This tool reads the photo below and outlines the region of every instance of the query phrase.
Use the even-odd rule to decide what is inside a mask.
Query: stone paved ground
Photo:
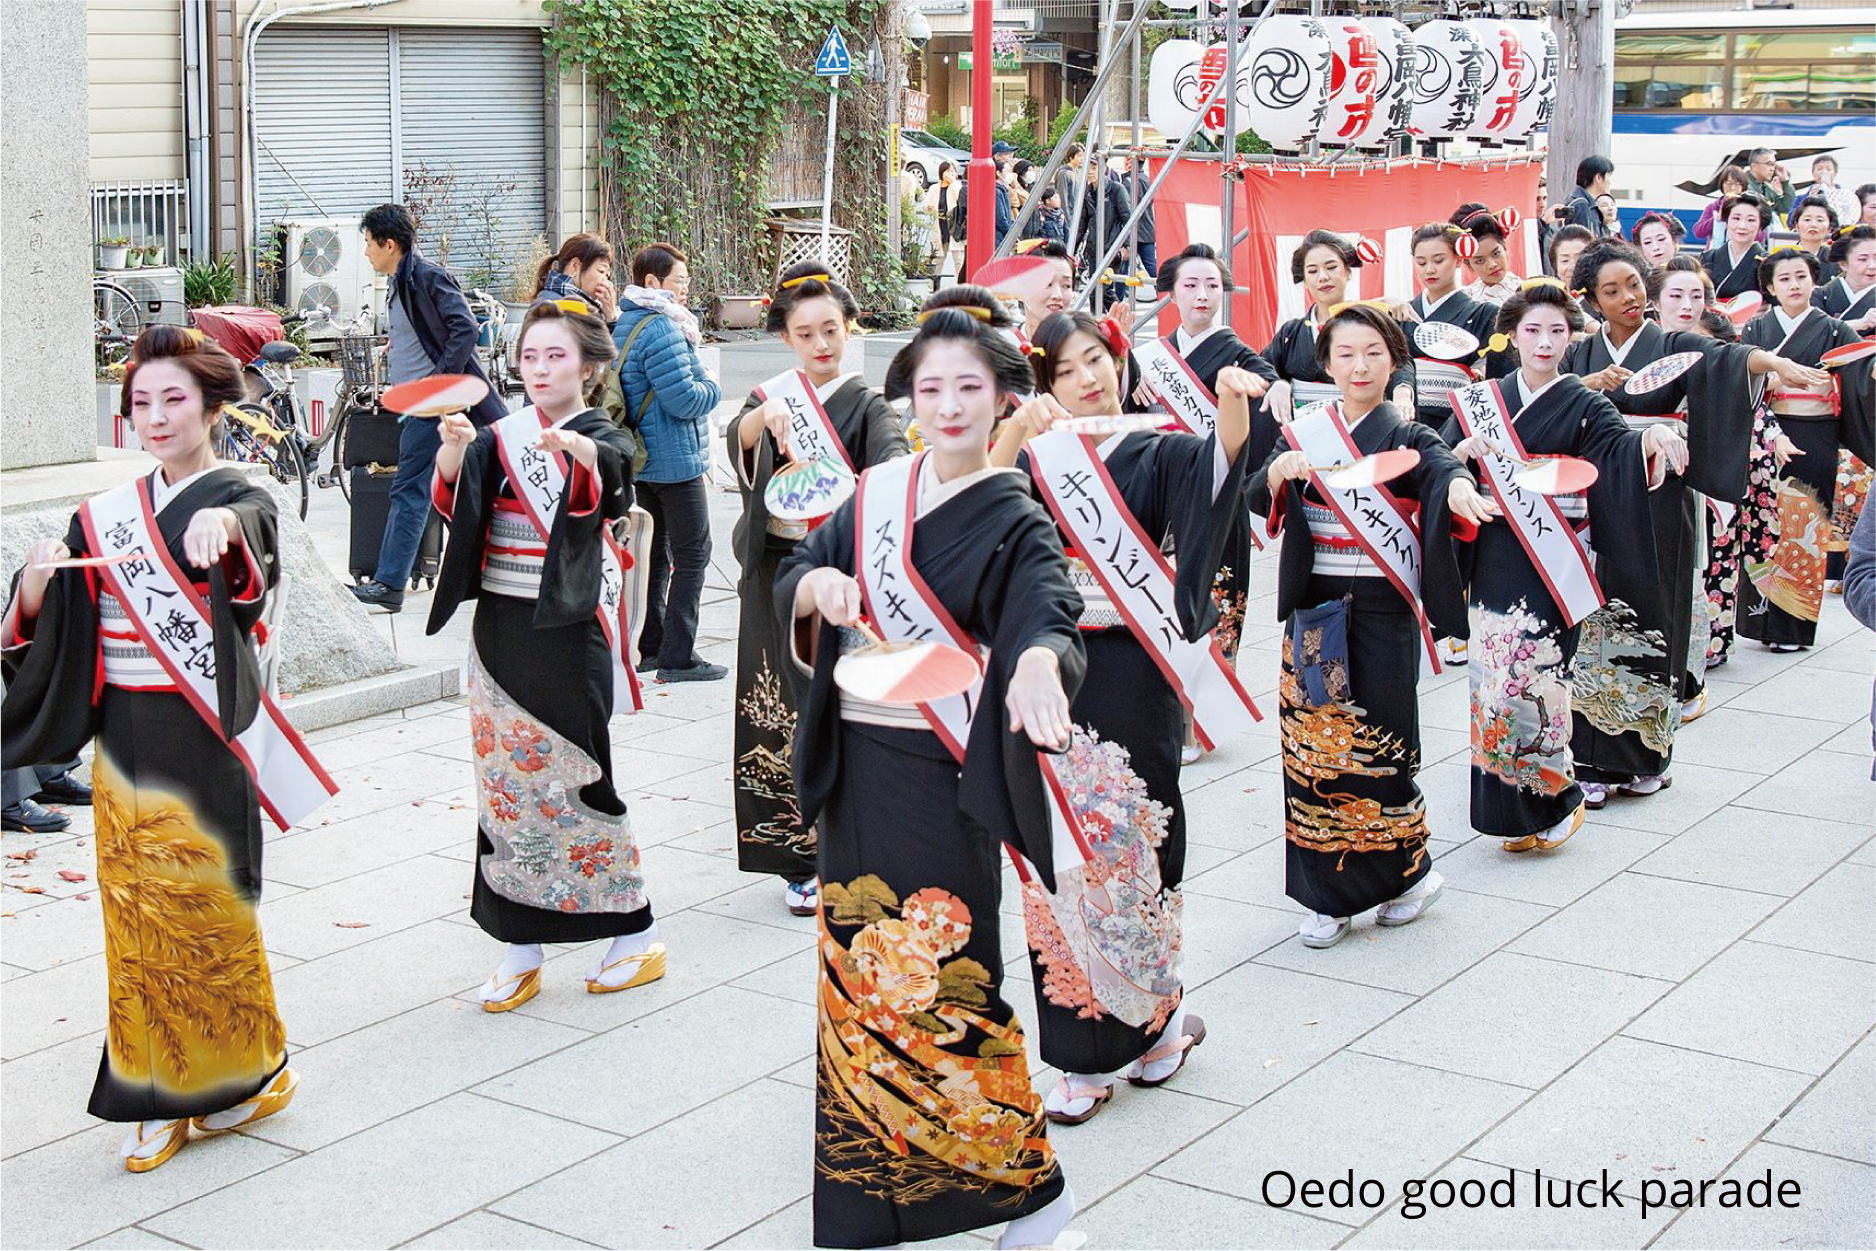
[[[1462,674],[1422,684],[1426,790],[1448,893],[1419,925],[1383,933],[1365,919],[1331,951],[1302,949],[1282,886],[1277,740],[1270,724],[1185,772],[1191,831],[1185,972],[1211,1040],[1169,1087],[1122,1093],[1094,1123],[1053,1133],[1094,1246],[1867,1246],[1876,1241],[1876,1050],[1871,905],[1876,893],[1867,715],[1876,641],[1832,601],[1814,652],[1776,657],[1751,644],[1714,677],[1712,711],[1682,736],[1670,792],[1612,804],[1556,856],[1511,858],[1465,829],[1466,693]],[[249,1132],[194,1144],[153,1175],[126,1175],[115,1152],[121,1132],[84,1114],[105,1018],[104,970],[95,883],[57,875],[93,872],[87,812],[61,837],[11,835],[1,901],[4,1247],[523,1247],[806,1246],[810,1239],[813,926],[782,911],[776,885],[735,870],[728,775],[732,689],[724,684],[651,688],[645,714],[615,721],[616,757],[672,963],[665,981],[620,996],[587,997],[580,980],[596,949],[554,949],[542,995],[519,1012],[492,1018],[473,999],[498,950],[466,917],[473,818],[465,707],[453,699],[319,732],[314,741],[345,790],[308,826],[269,838],[263,923],[301,1089],[292,1109]],[[1637,1211],[1641,1182],[1765,1175],[1801,1184],[1797,1210]],[[1386,1207],[1277,1208],[1261,1201],[1264,1175],[1280,1168],[1299,1178],[1372,1177],[1386,1186]],[[1402,1179],[1495,1180],[1516,1169],[1516,1209],[1401,1214]],[[718,556],[704,614],[705,655],[733,659],[727,495],[717,496]],[[1620,1177],[1625,1209],[1533,1210],[1533,1169],[1551,1178]],[[1240,668],[1263,708],[1274,707],[1275,636],[1267,559]],[[390,626],[407,657],[461,657],[464,626],[422,641],[419,600]],[[1006,903],[1004,936],[1013,1003],[1031,1002],[1016,910]],[[313,519],[326,551],[343,560],[343,516],[328,493]],[[726,367],[738,389],[764,373],[765,359]]]

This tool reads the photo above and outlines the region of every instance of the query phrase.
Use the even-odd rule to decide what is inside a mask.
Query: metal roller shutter
[[[395,198],[388,30],[330,27],[276,27],[265,32],[256,51],[255,116],[257,179],[255,215],[261,239],[271,239],[275,221],[332,217],[357,219],[366,209]]]
[[[538,30],[478,29],[400,29],[397,44],[402,168],[406,177],[420,166],[433,172],[453,169],[455,177],[453,222],[426,220],[422,246],[432,256],[440,255],[443,230],[449,233],[448,265],[464,282],[500,288],[507,283],[515,257],[527,253],[531,240],[545,229],[546,159],[544,56]]]

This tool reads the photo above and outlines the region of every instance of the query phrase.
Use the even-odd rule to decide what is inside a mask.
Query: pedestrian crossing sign
[[[853,72],[848,48],[837,26],[831,27],[815,61],[814,72],[816,76],[825,77],[847,76]]]

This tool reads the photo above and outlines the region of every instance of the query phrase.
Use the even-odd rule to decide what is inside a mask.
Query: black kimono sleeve
[[[1420,453],[1421,460],[1410,473],[1387,487],[1399,499],[1412,495],[1418,502],[1418,524],[1422,552],[1420,593],[1422,604],[1431,623],[1445,634],[1461,638],[1469,637],[1468,615],[1456,543],[1469,538],[1477,528],[1452,514],[1447,496],[1455,479],[1472,477],[1434,430],[1420,423],[1403,423],[1388,441],[1392,447],[1411,447]]]
[[[97,720],[96,696],[101,676],[96,590],[99,574],[90,569],[63,569],[52,574],[39,611],[24,639],[6,638],[0,656],[6,682],[4,701],[0,705],[0,761],[7,770],[72,758],[95,735]],[[89,554],[81,522],[75,515],[64,541],[75,557]],[[18,598],[19,574],[15,573],[9,603]]]
[[[1174,601],[1187,641],[1196,641],[1215,625],[1219,614],[1211,592],[1233,528],[1242,523],[1242,500],[1251,446],[1249,439],[1228,467],[1223,483],[1214,494],[1212,488],[1219,451],[1216,433],[1205,435],[1163,435],[1152,437],[1148,458],[1156,507],[1150,509],[1173,539],[1175,558]],[[1149,539],[1160,535],[1149,529]]]
[[[1583,387],[1574,402],[1580,429],[1573,454],[1593,463],[1599,476],[1587,493],[1591,544],[1598,562],[1617,563],[1632,571],[1635,580],[1646,585],[1660,578],[1641,432],[1629,428],[1618,410],[1606,397]]]
[[[767,536],[766,488],[776,468],[776,451],[773,438],[765,431],[752,448],[745,448],[741,443],[740,427],[742,419],[763,401],[752,392],[745,400],[735,419],[728,423],[725,432],[726,451],[745,504],[732,529],[732,545],[741,566],[743,579],[747,579],[760,565]]]
[[[1666,353],[1701,351],[1705,359],[1678,379],[1687,399],[1688,466],[1682,477],[1686,484],[1710,498],[1737,504],[1743,499],[1747,484],[1755,395],[1748,364],[1754,349],[1748,345],[1722,342],[1690,332],[1678,331],[1664,334]]]
[[[1876,357],[1867,357],[1861,360],[1834,370],[1839,391],[1840,413],[1839,442],[1866,465],[1876,465]],[[1833,318],[1830,326],[1832,333],[1825,350],[1859,342],[1861,337],[1847,322]]]

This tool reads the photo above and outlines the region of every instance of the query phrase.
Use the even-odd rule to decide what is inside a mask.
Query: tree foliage
[[[824,124],[827,84],[811,75],[814,55],[831,24],[840,27],[859,69],[875,36],[889,52],[887,79],[896,84],[886,0],[548,0],[547,51],[565,67],[584,67],[603,90],[606,231],[625,255],[653,240],[674,241],[689,254],[699,296],[766,289],[767,172],[787,128]],[[857,75],[837,81],[842,95],[836,165],[835,223],[852,230],[854,290],[864,308],[888,307],[902,284],[898,263],[887,248],[884,157],[886,84],[863,82]]]

